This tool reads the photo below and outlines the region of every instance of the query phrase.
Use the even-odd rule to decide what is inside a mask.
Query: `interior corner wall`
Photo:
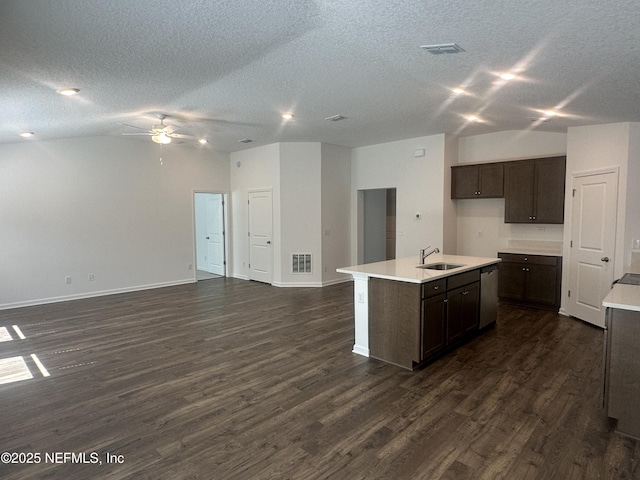
[[[195,281],[193,192],[197,190],[229,191],[228,154],[215,152],[206,148],[172,145],[161,148],[152,142],[115,137],[89,138],[23,142],[0,145],[0,249],[2,256],[0,283],[0,308],[9,308],[176,284]]]
[[[396,212],[396,258],[418,255],[419,249],[431,245],[443,249],[443,216],[445,135],[434,135],[375,145],[355,148],[352,150],[351,189],[351,264],[356,264],[358,257],[358,191],[367,189],[396,188],[397,197]],[[424,150],[424,156],[415,156],[420,150]],[[421,213],[421,219],[416,219],[416,213]]]
[[[458,138],[452,135],[445,135],[445,144],[443,189],[443,208],[444,216],[443,247],[442,251],[447,254],[457,254],[457,220],[456,205],[455,201],[451,199],[451,166],[457,164],[458,158]]]
[[[230,223],[232,241],[230,245],[230,268],[231,276],[242,279],[249,279],[249,271],[248,210],[249,191],[254,190],[268,189],[272,191],[273,213],[273,245],[280,245],[280,144],[272,144],[231,153],[229,159],[231,196]],[[274,265],[280,265],[281,261],[279,250],[274,249]],[[280,281],[280,267],[274,270],[274,281]]]
[[[625,250],[623,262],[623,269],[625,273],[630,270],[632,265],[632,256],[635,258],[640,258],[640,248],[634,245],[635,241],[640,239],[640,215],[633,207],[640,207],[640,123],[630,123],[629,151],[627,179],[628,185],[626,199],[626,205],[631,206],[628,210],[625,220]]]
[[[628,266],[624,264],[630,256],[631,244],[627,245],[625,229],[628,215],[636,215],[631,205],[627,204],[628,190],[639,188],[640,180],[629,175],[635,168],[629,169],[630,157],[632,144],[637,153],[637,139],[631,140],[632,124],[634,132],[638,131],[636,124],[624,123],[609,124],[578,127],[569,127],[568,132],[567,173],[567,191],[571,188],[574,173],[594,171],[614,167],[619,170],[617,215],[616,230],[616,247],[613,278],[619,278]],[[564,255],[568,263],[570,250],[569,245],[571,238],[571,230],[568,226],[565,232],[564,239]],[[568,267],[563,272],[563,299],[566,298],[566,290],[568,286]],[[571,206],[570,197],[566,198],[565,209],[566,215],[571,215]]]
[[[280,143],[280,241],[275,245],[280,254],[280,261],[275,262],[276,270],[280,269],[279,276],[274,276],[274,286],[322,286],[322,244],[321,221],[321,144],[316,142]],[[295,253],[310,253],[312,257],[312,273],[292,273],[291,256]]]
[[[335,269],[350,265],[350,200],[351,178],[351,148],[327,144],[321,144],[321,163],[321,210],[322,224],[321,228],[322,242],[322,281],[323,285],[344,281],[344,275],[337,273]]]
[[[562,242],[564,233],[564,225],[549,225],[508,224],[504,222],[505,202],[504,198],[488,199],[464,199],[454,200],[457,214],[457,254],[495,258],[499,250],[508,247],[510,239]],[[557,133],[529,131],[507,131],[466,137],[461,137],[458,141],[458,164],[492,162],[519,159],[565,155],[567,151],[567,134]]]

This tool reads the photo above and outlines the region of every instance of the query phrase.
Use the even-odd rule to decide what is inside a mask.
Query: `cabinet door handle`
[[[466,295],[470,292],[466,291],[461,293],[463,294],[461,295]]]
[[[434,290],[438,290],[439,288],[439,286],[434,286],[433,288]]]
[[[523,266],[522,271],[526,271],[526,267],[525,269]]]

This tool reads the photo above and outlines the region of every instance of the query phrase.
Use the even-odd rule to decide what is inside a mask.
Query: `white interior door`
[[[206,238],[207,242],[207,270],[211,273],[221,275],[225,275],[224,222],[224,203],[222,194],[209,194],[207,198],[206,208],[207,212],[207,234]]]
[[[616,234],[617,196],[618,175],[616,170],[592,175],[573,176],[573,203],[571,223],[571,245],[569,267],[569,313],[573,316],[598,326],[604,327],[605,310],[601,302],[610,290],[613,277]]]
[[[273,274],[272,223],[272,192],[269,190],[249,191],[249,239],[250,245],[249,256],[249,279],[272,284]]]

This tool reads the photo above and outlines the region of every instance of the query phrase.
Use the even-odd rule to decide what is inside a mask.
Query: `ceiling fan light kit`
[[[191,135],[175,133],[177,127],[170,125],[166,125],[163,123],[167,116],[166,114],[162,114],[158,117],[160,120],[160,124],[154,125],[148,130],[133,125],[121,124],[124,126],[146,131],[143,133],[122,133],[127,136],[136,135],[150,136],[153,142],[163,145],[170,144],[173,139],[197,139],[197,137]],[[200,143],[204,143],[201,140]]]

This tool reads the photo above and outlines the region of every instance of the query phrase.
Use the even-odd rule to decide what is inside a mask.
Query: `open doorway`
[[[226,255],[227,247],[226,243],[225,210],[225,194],[216,193],[196,192],[194,196],[195,228],[195,243],[196,277],[197,281],[226,276]]]
[[[358,195],[358,263],[370,263],[387,260],[396,259],[396,188],[387,188],[385,189],[375,189],[359,190]]]

